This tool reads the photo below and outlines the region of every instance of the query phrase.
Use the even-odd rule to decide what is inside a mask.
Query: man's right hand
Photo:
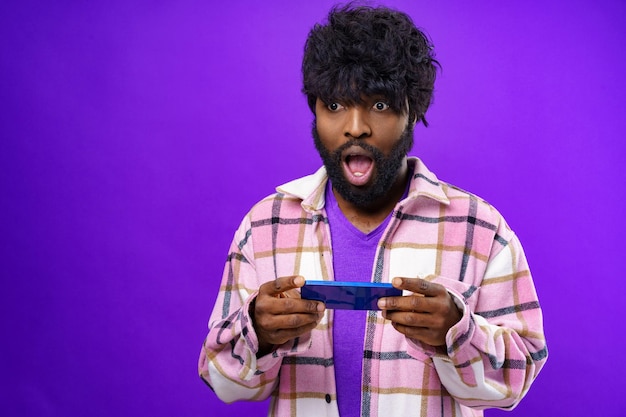
[[[314,329],[322,318],[325,310],[324,303],[317,301],[301,299],[299,293],[296,289],[302,287],[305,281],[302,276],[291,276],[289,277],[280,277],[273,281],[265,283],[259,288],[259,292],[250,312],[259,343],[259,351],[256,357],[261,357],[271,351],[275,345],[280,345]]]

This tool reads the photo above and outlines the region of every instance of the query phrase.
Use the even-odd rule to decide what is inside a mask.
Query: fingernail
[[[305,281],[303,277],[301,276],[299,276],[294,279],[294,284],[299,287],[303,285],[304,285]]]
[[[377,304],[379,309],[385,309],[386,305],[386,300],[381,298],[381,299],[378,300]]]
[[[399,286],[403,283],[402,282],[401,278],[395,277],[397,278],[393,278],[392,283],[395,286]]]

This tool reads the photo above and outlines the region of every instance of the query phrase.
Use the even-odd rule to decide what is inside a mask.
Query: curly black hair
[[[428,125],[425,114],[431,102],[437,70],[441,65],[435,60],[432,42],[413,22],[407,14],[383,6],[374,7],[350,4],[337,6],[330,10],[326,24],[316,24],[311,30],[306,41],[302,65],[303,81],[303,92],[307,97],[309,107],[315,114],[315,104],[318,98],[324,102],[343,101],[349,104],[361,102],[363,96],[383,95],[388,101],[391,108],[401,114],[405,112],[407,100],[410,120]]]

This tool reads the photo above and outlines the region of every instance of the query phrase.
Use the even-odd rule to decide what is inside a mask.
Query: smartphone
[[[377,306],[377,300],[382,297],[401,296],[403,290],[396,289],[389,283],[351,282],[329,281],[311,281],[307,280],[301,290],[301,297],[304,299],[310,299],[324,302],[329,309],[370,310],[379,310]]]

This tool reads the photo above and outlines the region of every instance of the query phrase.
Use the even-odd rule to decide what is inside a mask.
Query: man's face
[[[361,103],[348,105],[337,103],[324,104],[319,98],[316,103],[316,118],[313,128],[313,133],[315,145],[322,159],[335,190],[345,200],[360,208],[368,208],[379,202],[387,195],[398,178],[406,156],[413,144],[413,126],[408,121],[408,116],[392,111],[382,97],[365,97]]]

